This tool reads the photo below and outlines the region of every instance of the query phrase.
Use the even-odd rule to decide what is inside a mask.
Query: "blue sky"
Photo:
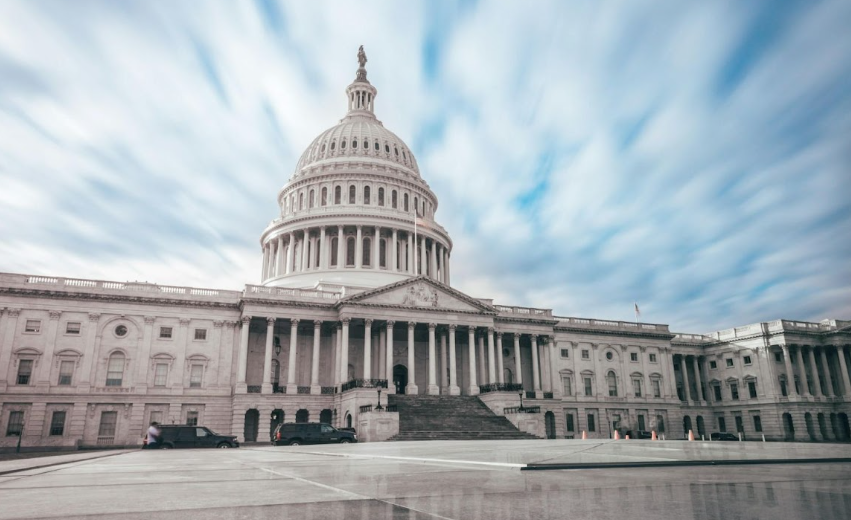
[[[345,114],[344,88],[354,77],[358,44],[366,46],[378,117],[413,148],[424,176],[440,199],[437,217],[454,238],[452,285],[470,294],[506,304],[553,308],[558,315],[632,320],[633,301],[639,301],[644,321],[670,324],[676,331],[703,332],[770,319],[851,319],[851,27],[849,2],[560,2],[336,2],[218,1],[143,2],[0,1],[0,271],[238,289],[260,278],[259,234],[276,214],[275,196],[310,140]]]

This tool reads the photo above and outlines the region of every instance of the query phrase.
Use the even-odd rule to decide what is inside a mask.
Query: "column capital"
[[[388,320],[386,323],[386,325],[388,329],[392,329],[394,327],[395,323],[396,322],[392,320]]]
[[[226,328],[230,329],[234,328],[237,324],[238,322],[228,320],[224,322]]]
[[[493,334],[495,330],[494,327],[487,327],[487,330],[489,334]]]
[[[222,320],[214,320],[213,322],[214,328],[222,328],[223,324],[224,326],[224,321]]]
[[[151,324],[155,322],[156,318],[153,316],[144,316],[144,322],[147,324]]]
[[[246,315],[244,316],[242,316],[240,321],[241,321],[242,324],[245,325],[249,324],[252,318],[252,316]]]
[[[374,320],[370,318],[365,318],[367,319],[364,319],[365,326],[371,328]]]
[[[351,318],[348,317],[340,319],[343,326],[349,326],[350,322],[351,322]]]
[[[49,314],[50,320],[57,320],[61,317],[62,311],[58,311],[52,310],[54,311],[49,311]]]
[[[89,313],[88,316],[90,322],[97,322],[100,318],[101,315],[98,313]],[[10,309],[10,317],[16,317],[20,311],[20,309]]]
[[[300,320],[297,318],[291,318],[290,321],[291,328],[297,328]]]
[[[428,327],[430,331],[434,331],[436,329],[437,325],[436,323],[430,323],[429,322]]]
[[[497,336],[497,337],[501,339],[504,334],[504,332],[500,330],[496,330],[495,332]]]
[[[409,330],[413,330],[415,328],[416,324],[416,322],[410,322],[409,320],[408,324],[408,328]]]
[[[323,321],[321,320],[314,320],[314,328],[320,328],[322,325]]]
[[[457,325],[453,323],[454,324],[449,324],[448,327],[449,331],[454,333],[456,331],[457,327]]]
[[[266,319],[268,327],[269,326],[274,326],[276,319],[275,317],[267,317]]]

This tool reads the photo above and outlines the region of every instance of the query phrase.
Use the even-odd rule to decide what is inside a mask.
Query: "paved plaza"
[[[798,518],[843,519],[851,518],[851,462],[813,462],[827,457],[850,460],[851,446],[768,443],[704,443],[633,441],[448,441],[290,447],[249,447],[236,450],[135,451],[91,453],[89,458],[29,459],[31,469],[22,471],[25,461],[0,462],[0,518],[114,518],[123,519],[220,518],[224,519],[433,518],[465,519],[630,518]],[[618,463],[651,462],[675,465],[663,467],[557,469],[533,471],[534,464]],[[718,466],[682,465],[688,461],[706,462],[743,460],[751,463]],[[811,462],[755,464],[785,457]]]

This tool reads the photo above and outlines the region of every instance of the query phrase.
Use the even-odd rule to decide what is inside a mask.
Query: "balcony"
[[[530,413],[528,414],[536,413],[540,413],[540,406],[523,407],[520,406],[516,407],[512,407],[504,408],[503,413],[504,415],[522,413]]]

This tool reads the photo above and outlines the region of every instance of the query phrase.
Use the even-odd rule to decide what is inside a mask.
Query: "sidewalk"
[[[113,456],[125,453],[137,451],[138,450],[103,450],[101,451],[91,451],[77,452],[47,456],[42,456],[13,460],[0,461],[0,475],[4,475],[16,472],[35,469],[76,462],[84,461]]]

